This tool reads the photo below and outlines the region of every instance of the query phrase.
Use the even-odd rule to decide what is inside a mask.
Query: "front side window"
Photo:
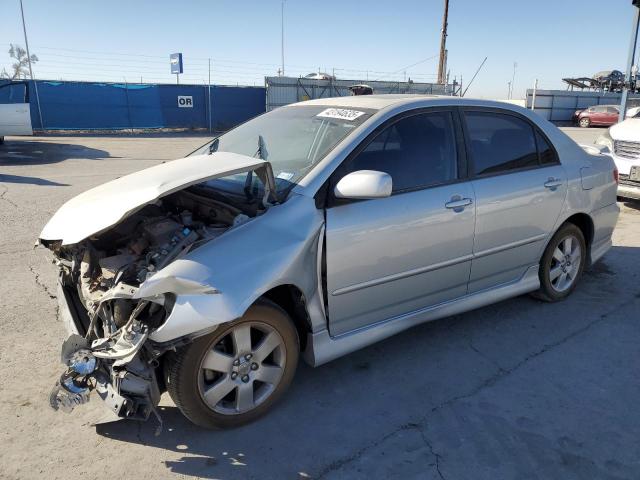
[[[619,110],[615,107],[607,107],[607,113],[613,113],[618,114],[619,112]]]
[[[475,175],[492,174],[533,167],[538,165],[538,156],[533,127],[527,122],[512,115],[489,112],[482,112],[470,111],[465,113],[469,144]]]
[[[393,178],[393,193],[432,186],[456,179],[457,156],[452,116],[450,112],[435,112],[412,115],[401,119],[384,129],[355,157],[339,170],[340,177],[357,170],[374,170],[387,173]]]

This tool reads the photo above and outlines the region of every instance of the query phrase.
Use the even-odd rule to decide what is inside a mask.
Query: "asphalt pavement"
[[[640,474],[640,204],[624,204],[611,251],[585,274],[575,293],[563,303],[548,304],[523,296],[450,318],[428,323],[315,369],[301,363],[289,394],[268,416],[248,426],[229,431],[205,431],[188,423],[165,394],[161,403],[164,432],[155,437],[155,420],[144,423],[125,421],[95,425],[105,414],[98,398],[68,414],[53,412],[48,406],[48,392],[62,369],[58,353],[65,333],[56,316],[55,267],[47,250],[32,247],[44,223],[64,201],[87,189],[117,177],[186,154],[207,140],[198,135],[7,138],[0,151],[0,336],[0,479],[136,478],[287,479],[305,478],[410,479],[640,479]],[[589,143],[604,130],[565,129],[581,143]]]

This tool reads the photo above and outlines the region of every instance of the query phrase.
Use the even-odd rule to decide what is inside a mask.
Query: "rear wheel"
[[[219,327],[213,334],[201,338],[172,355],[168,363],[168,390],[174,402],[186,417],[194,423],[205,428],[231,428],[251,422],[266,413],[284,393],[292,381],[296,369],[299,353],[299,344],[296,330],[289,316],[275,304],[264,301],[252,306],[241,319]]]
[[[579,126],[583,128],[589,128],[591,124],[591,120],[587,117],[584,117],[579,120]]]
[[[534,294],[538,298],[552,302],[561,300],[567,297],[574,289],[583,272],[587,256],[586,243],[582,232],[575,224],[567,223],[558,230],[549,243],[542,257],[539,270],[540,290]]]

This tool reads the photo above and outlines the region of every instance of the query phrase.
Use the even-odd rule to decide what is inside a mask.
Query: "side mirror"
[[[349,174],[343,177],[337,184],[333,192],[337,198],[350,199],[372,199],[389,197],[392,192],[392,179],[390,175],[384,172],[368,170],[360,170]]]

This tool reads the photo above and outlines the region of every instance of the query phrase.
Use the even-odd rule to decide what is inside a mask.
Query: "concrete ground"
[[[546,304],[525,296],[419,327],[313,370],[301,363],[289,394],[270,414],[258,422],[233,431],[204,431],[186,421],[165,395],[161,408],[166,430],[154,437],[156,422],[139,423],[123,421],[92,426],[105,414],[99,399],[68,414],[53,412],[48,406],[48,393],[62,369],[58,352],[65,333],[56,318],[55,269],[46,250],[31,248],[43,224],[65,200],[95,185],[164,160],[180,157],[204,142],[203,136],[161,136],[153,137],[63,137],[9,138],[0,149],[0,317],[0,478],[154,478],[170,477],[236,479],[354,478],[359,479],[635,479],[640,478],[640,206],[623,203],[613,248],[602,261],[586,272],[574,295],[562,303]],[[580,135],[580,143],[591,143],[600,130],[566,129],[570,135]]]

